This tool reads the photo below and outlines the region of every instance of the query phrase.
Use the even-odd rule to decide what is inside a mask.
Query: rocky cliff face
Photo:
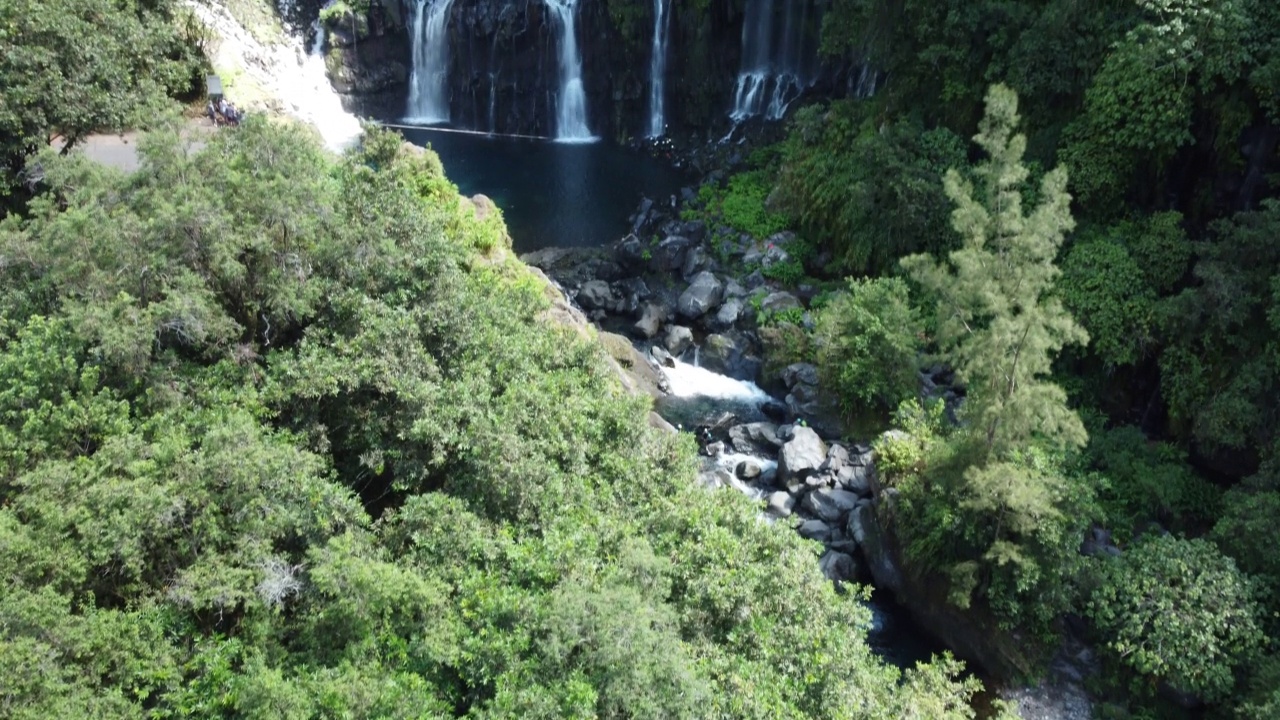
[[[559,68],[556,21],[543,0],[454,0],[446,20],[449,54],[447,92],[452,123],[459,126],[502,133],[554,135]],[[588,102],[590,127],[594,134],[617,141],[644,135],[647,126],[649,74],[654,8],[652,0],[579,0],[577,36],[583,60],[583,82]],[[675,2],[671,19],[666,85],[668,126],[675,132],[719,130],[725,124],[741,59],[743,0],[710,0],[702,10],[693,3]],[[413,0],[371,0],[368,13],[336,15],[326,23],[330,77],[353,111],[390,119],[404,115],[412,66],[410,32]]]

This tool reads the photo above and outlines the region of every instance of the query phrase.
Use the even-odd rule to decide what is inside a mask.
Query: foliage
[[[916,123],[902,122],[880,129],[867,120],[858,104],[843,100],[826,109],[813,105],[798,112],[782,152],[782,171],[777,194],[779,205],[797,222],[801,230],[820,247],[831,250],[841,271],[856,274],[882,272],[890,269],[901,256],[920,251],[938,252],[949,248],[953,237],[946,223],[946,200],[940,175],[948,168],[962,164],[965,156],[963,140],[945,129],[926,130]]]
[[[1137,427],[1121,426],[1092,434],[1088,452],[1091,468],[1098,473],[1098,498],[1108,526],[1122,543],[1139,532],[1146,521],[1154,520],[1176,529],[1202,529],[1218,515],[1221,492],[1205,479],[1195,474],[1186,461],[1185,453],[1169,443],[1149,442]]]
[[[709,223],[720,223],[758,239],[765,239],[786,229],[786,216],[768,209],[767,201],[771,186],[766,173],[760,169],[734,174],[729,180],[727,188],[705,183],[699,190],[700,211],[686,210],[686,217],[703,219]]]
[[[849,280],[847,292],[839,294],[818,314],[814,335],[817,365],[824,387],[837,395],[842,411],[851,417],[872,409],[886,413],[917,392],[919,383],[916,367],[920,337],[919,324],[909,300],[906,283],[898,278],[868,280]]]
[[[1170,414],[1184,432],[1209,447],[1265,447],[1274,435],[1276,419],[1267,398],[1275,396],[1280,378],[1280,345],[1276,344],[1280,325],[1280,294],[1276,293],[1274,278],[1280,271],[1280,251],[1273,239],[1280,226],[1280,202],[1267,201],[1260,210],[1240,214],[1212,226],[1213,240],[1196,245],[1197,258],[1192,273],[1195,283],[1165,303],[1163,330],[1168,344],[1161,358],[1161,386],[1169,405]]]
[[[70,147],[94,131],[118,131],[147,124],[167,112],[169,95],[189,87],[195,67],[180,43],[171,15],[175,5],[166,0],[147,2],[122,0],[3,0],[0,4],[0,44],[6,48],[0,56],[0,75],[5,89],[0,108],[0,154],[4,175],[0,177],[0,193],[7,191],[21,169],[24,157],[47,145],[57,135]]]
[[[1105,646],[1120,662],[1150,682],[1165,681],[1177,689],[1218,701],[1229,695],[1235,685],[1234,670],[1252,659],[1262,639],[1257,620],[1257,608],[1249,580],[1209,542],[1162,535],[1143,540],[1119,558],[1105,561],[1099,571],[1098,583],[1087,604],[1088,615],[1103,634]]]
[[[500,222],[459,201],[430,153],[403,149],[394,136],[374,132],[344,159],[329,158],[306,133],[251,119],[192,151],[171,131],[140,141],[142,168],[132,176],[106,170],[77,157],[42,157],[46,184],[25,215],[0,220],[0,603],[0,665],[7,678],[0,714],[19,718],[604,717],[973,717],[974,680],[958,680],[959,665],[948,659],[901,674],[874,658],[863,637],[871,618],[852,594],[838,595],[818,571],[811,548],[787,529],[757,522],[757,509],[746,497],[710,494],[694,486],[691,442],[648,427],[648,401],[625,394],[598,346],[548,318],[547,287],[487,238]]]
[[[1156,306],[1156,296],[1141,268],[1122,244],[1108,239],[1091,239],[1073,243],[1063,263],[1060,290],[1064,305],[1088,332],[1093,341],[1092,350],[1110,366],[1134,364],[1144,358],[1153,342]]]
[[[981,183],[977,190],[954,171],[948,173],[946,188],[956,205],[952,222],[964,240],[962,248],[950,253],[948,267],[919,254],[902,260],[905,269],[937,298],[937,339],[941,357],[953,367],[967,388],[961,413],[966,432],[959,433],[908,499],[909,526],[917,533],[937,534],[928,521],[942,504],[956,517],[939,531],[952,536],[945,553],[932,555],[930,564],[949,563],[953,601],[966,606],[971,593],[982,593],[996,610],[1011,619],[1025,611],[1041,612],[1041,623],[1067,604],[1058,577],[1070,559],[1072,526],[1084,520],[1067,509],[1087,503],[1087,493],[1063,471],[1064,454],[1083,445],[1087,437],[1080,419],[1067,407],[1065,393],[1046,379],[1054,354],[1065,344],[1088,339],[1050,291],[1058,273],[1053,261],[1065,233],[1073,227],[1064,171],[1056,169],[1045,176],[1038,206],[1028,215],[1022,210],[1022,189],[1029,172],[1021,162],[1026,137],[1013,134],[1018,122],[1016,94],[997,84],[988,94],[988,112],[975,139],[990,157],[973,171]],[[1040,599],[1028,608],[1029,597]]]

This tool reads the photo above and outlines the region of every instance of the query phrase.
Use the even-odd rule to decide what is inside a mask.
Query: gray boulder
[[[856,507],[859,499],[858,495],[843,490],[828,488],[821,488],[806,495],[802,505],[807,510],[820,518],[829,522],[836,522],[844,515]]]
[[[608,283],[601,280],[592,280],[583,284],[577,296],[578,303],[586,310],[612,310],[618,301]]]
[[[701,317],[720,303],[723,297],[723,285],[714,274],[705,271],[698,274],[680,297],[677,303],[677,310],[682,316],[692,319]]]
[[[660,242],[658,246],[651,251],[651,265],[656,271],[669,272],[682,269],[689,250],[694,244],[691,239],[681,236],[671,236]]]
[[[826,578],[835,582],[855,582],[858,577],[858,564],[854,557],[846,553],[828,549],[820,558],[819,565],[822,572]]]
[[[767,506],[765,511],[767,515],[776,518],[785,518],[790,516],[793,512],[796,502],[795,498],[783,491],[777,491],[770,494],[766,499]]]
[[[743,302],[738,298],[730,298],[721,305],[714,318],[712,323],[713,327],[723,329],[731,327],[737,322],[744,308]]]
[[[792,431],[792,437],[782,448],[779,455],[779,472],[782,480],[803,479],[817,471],[825,461],[828,449],[814,430],[807,427],[795,427]]]
[[[651,339],[657,335],[669,315],[668,307],[660,303],[649,302],[644,305],[641,319],[634,324],[633,329],[639,335],[647,339]]]
[[[757,422],[738,425],[731,427],[728,432],[729,438],[735,451],[744,454],[772,454],[783,446],[783,442],[778,436],[778,427],[772,423],[764,422]]]
[[[714,334],[707,336],[701,348],[701,365],[706,369],[741,380],[754,381],[758,379],[763,363],[758,357],[748,354],[743,347],[749,347],[749,342],[738,333],[730,332],[722,334]]]
[[[666,349],[674,356],[678,357],[686,351],[689,347],[693,345],[694,337],[691,329],[683,326],[669,326],[665,335],[663,342]]]
[[[802,307],[800,300],[795,296],[788,292],[780,291],[767,295],[761,302],[761,310],[769,312],[781,312],[793,309],[798,309]]]
[[[831,538],[831,528],[825,521],[818,519],[811,519],[803,522],[796,528],[797,533],[803,538],[820,542],[825,542]]]
[[[785,368],[782,372],[782,379],[787,388],[791,389],[800,384],[815,386],[819,383],[818,371],[815,365],[808,363],[793,363]]]
[[[759,478],[762,474],[762,468],[758,463],[752,460],[744,460],[736,465],[735,472],[738,478],[749,481]]]
[[[821,469],[825,471],[837,473],[849,463],[849,457],[847,449],[842,445],[834,442],[828,449],[827,457]]]
[[[861,496],[869,496],[872,492],[870,477],[870,468],[866,466],[848,465],[839,470],[837,476],[837,482],[843,489]]]

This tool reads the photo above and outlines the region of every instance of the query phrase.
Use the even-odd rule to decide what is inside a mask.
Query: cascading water
[[[655,22],[652,49],[650,76],[650,118],[648,135],[652,138],[661,137],[665,132],[665,90],[664,86],[666,63],[670,0],[654,0]]]
[[[448,91],[449,47],[447,34],[448,16],[454,0],[416,0],[413,5],[410,24],[412,57],[412,67],[406,120],[416,123],[431,124],[448,122],[450,118]]]
[[[781,119],[789,105],[810,82],[811,41],[814,24],[812,0],[781,0],[782,12],[778,10],[778,0],[748,0],[743,30],[743,51],[741,67],[736,84],[731,118],[735,123],[760,114],[771,120]],[[777,27],[779,13],[782,21],[781,27]]]
[[[558,19],[560,80],[557,102],[557,118],[556,141],[573,143],[592,142],[597,140],[590,132],[587,119],[587,103],[582,78],[582,62],[576,39],[576,10],[579,0],[544,0],[546,5]]]

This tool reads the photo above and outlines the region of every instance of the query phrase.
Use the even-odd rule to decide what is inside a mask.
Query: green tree
[[[0,106],[0,157],[5,173],[0,183],[12,184],[25,156],[47,145],[57,135],[70,147],[91,132],[123,130],[143,125],[167,113],[169,96],[190,86],[195,68],[188,50],[180,41],[173,19],[173,4],[166,0],[0,0],[0,43],[6,51],[0,55],[0,75],[5,89]]]
[[[851,418],[869,412],[887,412],[918,391],[917,353],[920,342],[920,324],[910,303],[906,283],[897,277],[867,280],[850,280],[846,292],[840,293],[819,312],[814,333],[817,365],[825,385],[837,393],[843,412]]]
[[[973,518],[965,530],[976,558],[959,549],[952,559],[953,599],[964,604],[971,592],[987,585],[991,568],[1005,568],[1014,574],[1007,582],[1013,595],[1024,593],[1060,571],[1038,555],[1045,551],[1060,559],[1068,534],[1061,508],[1073,492],[1049,456],[1081,447],[1088,437],[1080,420],[1067,405],[1064,391],[1047,378],[1055,355],[1067,343],[1085,343],[1087,337],[1052,293],[1058,271],[1053,262],[1065,234],[1073,227],[1063,168],[1049,172],[1041,183],[1039,205],[1028,215],[1021,207],[1028,170],[1022,163],[1026,137],[1014,134],[1018,121],[1016,96],[1010,89],[996,84],[987,95],[987,112],[975,139],[989,158],[973,171],[980,184],[976,189],[953,170],[946,177],[946,190],[957,206],[952,218],[964,244],[943,265],[925,255],[904,258],[902,265],[936,299],[938,354],[952,365],[967,389],[960,422],[967,428],[955,438],[967,447],[949,460],[961,477],[939,497],[932,499],[923,484],[917,486],[924,495],[917,504],[928,517],[927,505],[955,501]]]
[[[1211,543],[1203,540],[1183,540],[1164,534],[1141,542],[1117,559],[1105,559],[1096,588],[1087,602],[1087,612],[1104,638],[1105,647],[1121,663],[1150,681],[1166,681],[1179,690],[1194,693],[1212,701],[1224,699],[1235,685],[1234,670],[1252,659],[1262,640],[1252,586],[1230,558],[1221,555]]]
[[[1066,344],[1084,344],[1089,339],[1051,292],[1059,272],[1053,262],[1066,234],[1074,227],[1066,191],[1067,173],[1061,167],[1045,175],[1040,191],[1040,204],[1028,215],[1022,208],[1022,192],[1029,173],[1022,161],[1026,137],[1014,134],[1018,122],[1016,94],[998,84],[988,93],[988,111],[974,140],[988,153],[988,160],[973,171],[981,185],[976,189],[953,170],[946,177],[946,191],[957,207],[952,216],[955,229],[963,239],[963,248],[950,253],[945,266],[922,254],[903,259],[902,264],[915,280],[937,297],[937,338],[940,354],[952,364],[967,387],[966,415],[991,457],[996,459],[1036,438],[1062,447],[1083,446],[1087,436],[1079,419],[1066,405],[1065,393],[1046,378],[1055,354]]]

